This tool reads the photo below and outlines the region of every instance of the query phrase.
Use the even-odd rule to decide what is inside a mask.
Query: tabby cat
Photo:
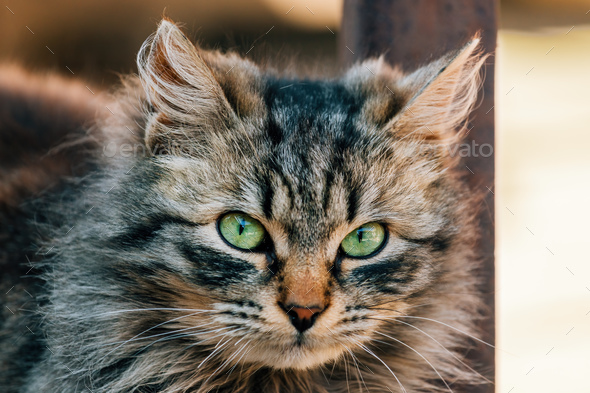
[[[482,335],[476,327],[483,314],[478,261],[473,250],[476,239],[475,198],[464,184],[448,146],[463,135],[465,121],[476,99],[484,56],[479,52],[477,37],[459,50],[408,74],[387,65],[381,57],[358,64],[336,80],[299,79],[262,68],[236,54],[202,50],[191,43],[171,20],[163,20],[138,54],[138,76],[125,77],[121,89],[109,99],[79,85],[53,77],[31,77],[15,69],[4,69],[0,78],[2,187],[2,318],[0,328],[0,391],[7,393],[70,392],[118,393],[129,392],[413,392],[472,391],[474,385],[489,383],[483,370],[465,356]]]

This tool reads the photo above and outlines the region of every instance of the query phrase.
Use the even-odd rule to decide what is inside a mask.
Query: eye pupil
[[[234,247],[243,250],[252,250],[260,246],[264,241],[266,232],[261,223],[248,215],[243,213],[227,213],[218,220],[218,230],[220,235],[225,242]]]
[[[386,234],[384,226],[376,222],[371,222],[361,226],[348,234],[343,240],[341,244],[341,249],[348,257],[361,258],[369,257],[379,252],[385,243],[386,239]]]

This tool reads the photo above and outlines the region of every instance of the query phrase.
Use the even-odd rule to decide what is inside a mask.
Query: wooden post
[[[483,49],[487,53],[493,53],[496,47],[497,21],[497,0],[344,0],[344,11],[339,46],[340,60],[344,66],[366,58],[384,54],[391,65],[400,64],[404,70],[412,70],[436,58],[450,50],[458,48],[477,32],[481,32]],[[492,148],[492,155],[486,157],[479,155],[464,158],[464,163],[473,174],[468,174],[467,180],[475,193],[487,192],[479,217],[481,235],[478,250],[484,262],[484,273],[486,277],[486,286],[482,295],[489,307],[489,317],[484,323],[485,341],[493,343],[495,335],[494,318],[494,207],[494,58],[490,56],[485,65],[485,80],[479,97],[481,104],[470,117],[472,129],[469,133],[466,142],[480,145],[489,144]],[[480,344],[470,356],[481,365],[478,369],[493,378],[494,374],[494,350]],[[490,384],[468,389],[470,393],[489,393],[494,391],[494,386]],[[487,146],[482,153],[488,155]]]

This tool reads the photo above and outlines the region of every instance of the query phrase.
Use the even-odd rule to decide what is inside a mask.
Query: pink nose
[[[316,306],[308,307],[290,304],[284,305],[280,302],[279,304],[286,312],[289,317],[292,324],[300,333],[302,333],[312,327],[315,321],[319,315],[324,309]]]

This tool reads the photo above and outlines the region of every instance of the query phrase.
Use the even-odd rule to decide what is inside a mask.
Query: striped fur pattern
[[[458,51],[408,74],[387,65],[382,59],[365,61],[335,80],[302,80],[263,70],[239,56],[197,49],[171,21],[164,20],[138,54],[139,77],[128,77],[109,106],[114,115],[100,119],[91,132],[107,146],[94,157],[101,168],[85,179],[80,197],[66,205],[57,202],[41,205],[61,218],[44,229],[53,235],[43,248],[44,260],[36,265],[45,283],[40,294],[38,360],[24,366],[16,359],[0,358],[3,370],[20,367],[24,376],[17,385],[0,379],[1,390],[7,392],[236,392],[458,392],[488,381],[464,357],[476,345],[477,325],[483,309],[478,287],[478,262],[472,250],[475,242],[474,199],[463,183],[446,146],[460,137],[479,86],[479,70],[485,58],[478,53],[477,38]],[[259,220],[268,232],[269,246],[257,253],[230,248],[217,233],[216,219],[230,211],[241,211]],[[346,258],[338,249],[343,237],[361,225],[376,220],[387,228],[387,243],[380,253],[368,259]],[[292,293],[305,300],[318,299],[327,305],[310,330],[298,333],[279,303]],[[131,145],[135,154],[122,154]],[[112,148],[117,154],[101,154]]]

